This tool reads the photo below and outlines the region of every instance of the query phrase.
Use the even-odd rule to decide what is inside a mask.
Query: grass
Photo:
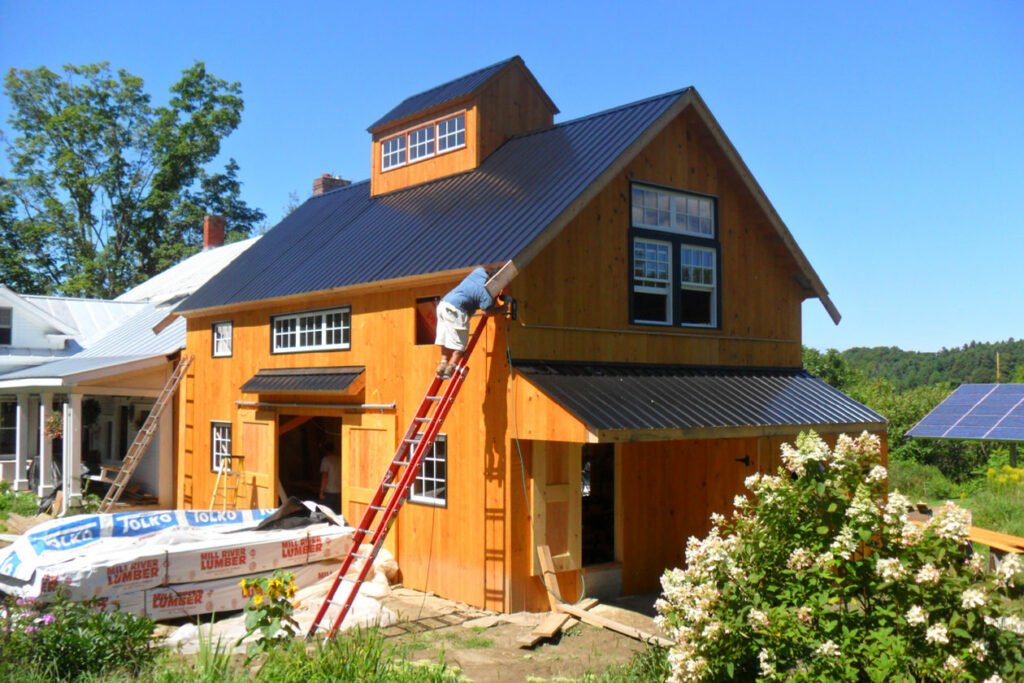
[[[11,514],[27,517],[35,516],[38,505],[38,499],[32,492],[17,492],[12,490],[10,482],[0,482],[0,531],[7,531],[6,526],[2,524],[2,520],[8,519]]]

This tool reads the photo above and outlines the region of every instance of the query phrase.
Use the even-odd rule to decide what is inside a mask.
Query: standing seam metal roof
[[[756,426],[769,426],[886,423],[884,418],[801,369],[755,368],[696,368],[687,366],[591,363],[513,360],[513,368],[593,430],[673,429]]]
[[[368,130],[372,130],[391,122],[468,94],[473,92],[506,66],[517,58],[515,56],[483,68],[407,98],[369,126]]]
[[[368,180],[310,198],[177,308],[181,312],[298,294],[507,261],[521,252],[578,196],[647,129],[685,93],[684,89],[511,138],[474,170],[372,198]]]

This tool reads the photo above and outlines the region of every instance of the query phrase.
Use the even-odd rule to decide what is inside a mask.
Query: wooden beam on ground
[[[296,416],[281,425],[278,434],[279,436],[283,435],[298,427],[312,419],[312,416]]]
[[[588,624],[620,633],[641,641],[660,645],[664,647],[670,647],[674,645],[673,641],[643,631],[619,622],[597,615],[573,605],[563,604],[559,606],[561,612],[571,615]]]
[[[569,614],[553,612],[548,615],[531,633],[518,639],[521,648],[532,648],[541,641],[553,638],[571,618]]]
[[[542,570],[541,577],[544,584],[551,609],[552,612],[557,612],[559,604],[563,603],[557,584],[557,577],[552,556],[548,545],[542,545],[537,548],[539,562]]]

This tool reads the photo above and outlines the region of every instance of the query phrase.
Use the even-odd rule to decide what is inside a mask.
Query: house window
[[[280,353],[307,351],[348,349],[350,345],[350,306],[340,308],[272,317],[272,352]]]
[[[671,243],[635,237],[633,241],[633,305],[633,314],[635,322],[671,323],[672,300],[671,281]]]
[[[227,422],[211,422],[211,471],[219,471],[225,458],[231,456],[231,424]],[[230,470],[230,460],[228,460],[228,467]]]
[[[631,192],[631,319],[632,323],[716,327],[719,319],[719,289],[718,266],[720,245],[716,237],[715,200],[709,197],[654,187],[634,185]]]
[[[465,144],[465,114],[463,113],[456,116],[437,122],[437,145],[438,153],[440,153],[464,146]]]
[[[411,162],[434,154],[434,141],[435,129],[434,125],[428,125],[408,132],[409,161]]]
[[[16,427],[17,403],[13,401],[4,401],[0,403],[0,456],[14,456],[16,448]]]
[[[425,453],[421,462],[420,472],[413,484],[409,500],[412,502],[438,506],[446,506],[447,498],[447,439],[445,434],[439,434],[433,444],[433,448]],[[418,440],[409,446],[414,448]]]
[[[404,134],[384,140],[381,144],[382,166],[382,170],[386,170],[404,164],[406,160],[405,152],[406,138]]]
[[[387,138],[381,141],[381,170],[387,170],[421,160],[464,147],[466,143],[465,120],[465,111],[456,115],[428,123]]]
[[[231,320],[212,323],[212,357],[228,357],[232,355],[233,324]]]
[[[3,308],[0,308],[0,345],[12,345],[12,309],[7,307]]]

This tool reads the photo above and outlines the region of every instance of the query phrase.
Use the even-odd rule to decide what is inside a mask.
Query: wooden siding
[[[427,110],[414,119],[404,119],[373,134],[372,146],[371,196],[382,194],[469,170],[476,167],[514,134],[551,126],[555,112],[549,99],[522,64],[516,63],[505,69],[474,95]],[[385,171],[381,169],[380,147],[383,140],[396,134],[462,111],[466,111],[466,147]]]
[[[512,336],[513,355],[524,358],[727,365],[798,367],[801,362],[800,327],[800,302],[811,294],[796,282],[797,267],[742,183],[712,141],[703,123],[692,112],[684,111],[609,184],[520,274],[509,288],[519,301],[519,319]],[[721,329],[629,325],[629,276],[630,180],[716,196],[721,247],[719,289],[722,300]]]

